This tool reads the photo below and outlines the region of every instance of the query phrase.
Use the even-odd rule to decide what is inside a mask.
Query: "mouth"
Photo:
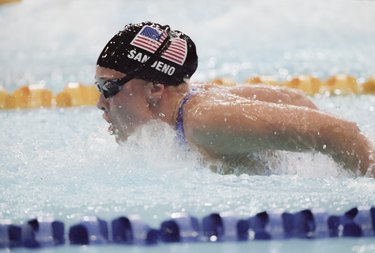
[[[114,135],[114,128],[112,124],[110,122],[109,125],[108,130],[107,130],[110,135]]]
[[[113,124],[110,119],[108,113],[105,112],[103,115],[104,120],[109,124],[108,128],[107,130],[110,135],[118,135],[118,131],[119,133],[118,129],[113,126]]]
[[[116,125],[117,124],[114,124],[110,118],[108,113],[104,111],[103,116],[104,119],[109,125],[107,130],[109,134],[115,137],[116,142],[120,144],[121,140],[122,140],[122,136],[120,136],[120,131]]]
[[[112,123],[109,123],[108,130],[107,130],[110,135],[118,136],[119,135],[119,131],[118,129],[114,127]]]
[[[115,137],[115,141],[119,144],[121,144],[121,139],[119,135],[119,131],[118,129],[114,127],[112,123],[109,123],[108,132],[110,135]]]

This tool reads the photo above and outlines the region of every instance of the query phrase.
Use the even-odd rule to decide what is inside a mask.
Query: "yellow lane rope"
[[[3,4],[14,3],[21,2],[21,0],[0,0],[0,5]]]
[[[9,92],[0,87],[0,109],[20,109],[61,107],[84,106],[94,106],[99,98],[99,93],[94,85],[87,85],[76,83],[68,83],[62,91],[56,94],[40,85],[34,85],[22,86],[13,92]],[[375,95],[375,75],[368,78],[365,82],[359,83],[355,77],[348,75],[334,75],[323,81],[313,76],[304,75],[300,75],[281,82],[277,81],[271,77],[265,76],[254,76],[246,80],[244,84],[250,85],[257,84],[265,84],[277,86],[283,86],[298,89],[303,91],[308,95],[313,96],[319,94],[330,96],[340,95],[361,94],[367,95],[370,94]],[[238,85],[235,81],[229,78],[215,78],[209,82],[219,85],[231,86]]]

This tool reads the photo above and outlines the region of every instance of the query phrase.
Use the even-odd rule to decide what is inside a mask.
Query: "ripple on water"
[[[211,172],[198,154],[192,152],[188,153],[181,149],[175,139],[175,132],[164,124],[149,124],[132,136],[126,144],[119,147],[107,132],[99,112],[93,108],[80,108],[82,109],[0,112],[2,140],[0,153],[4,154],[0,160],[2,175],[0,187],[0,196],[1,218],[10,218],[18,220],[41,215],[53,215],[72,222],[83,215],[91,214],[111,218],[118,214],[138,213],[155,224],[173,211],[186,211],[201,216],[210,212],[231,211],[238,215],[247,216],[263,210],[284,209],[295,211],[304,208],[324,208],[331,212],[341,212],[353,206],[362,205],[372,205],[375,201],[375,184],[373,179],[365,178],[355,178],[341,169],[328,158],[319,154],[294,154],[281,151],[279,167],[274,167],[270,176],[260,175],[222,175]],[[352,117],[352,113],[340,108],[339,113],[346,117]],[[364,118],[362,124],[375,126],[371,119]],[[346,103],[344,98],[334,103]],[[363,100],[352,100],[363,105]]]

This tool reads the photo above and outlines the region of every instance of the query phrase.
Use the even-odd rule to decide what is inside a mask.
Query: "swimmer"
[[[96,83],[101,94],[97,106],[104,112],[103,117],[110,125],[109,130],[115,134],[117,142],[123,142],[140,126],[152,120],[157,119],[167,123],[176,130],[181,142],[209,157],[224,162],[240,161],[249,154],[263,151],[282,150],[296,152],[320,152],[330,156],[338,163],[360,175],[374,176],[374,152],[370,143],[360,131],[356,124],[329,114],[319,111],[315,104],[301,92],[292,89],[259,85],[240,85],[232,87],[225,87],[207,84],[189,85],[189,79],[197,68],[198,59],[194,42],[185,33],[151,22],[145,22],[137,24],[129,24],[109,41],[98,57],[96,71]]]

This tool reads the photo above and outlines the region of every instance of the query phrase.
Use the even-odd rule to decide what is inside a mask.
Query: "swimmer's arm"
[[[369,156],[373,151],[370,144],[354,123],[312,109],[286,105],[278,105],[259,101],[255,101],[244,104],[215,104],[211,102],[189,110],[186,115],[185,128],[187,139],[209,154],[218,157],[242,154],[263,150],[313,151],[318,151],[331,156],[337,162],[354,171],[358,169],[362,175],[366,174],[368,168],[374,161]]]
[[[286,104],[307,107],[313,109],[317,109],[317,106],[301,91],[294,89],[283,87],[278,87],[267,85],[243,85],[239,86],[235,86],[229,88],[232,94],[239,96],[250,99],[255,100],[280,104]]]

